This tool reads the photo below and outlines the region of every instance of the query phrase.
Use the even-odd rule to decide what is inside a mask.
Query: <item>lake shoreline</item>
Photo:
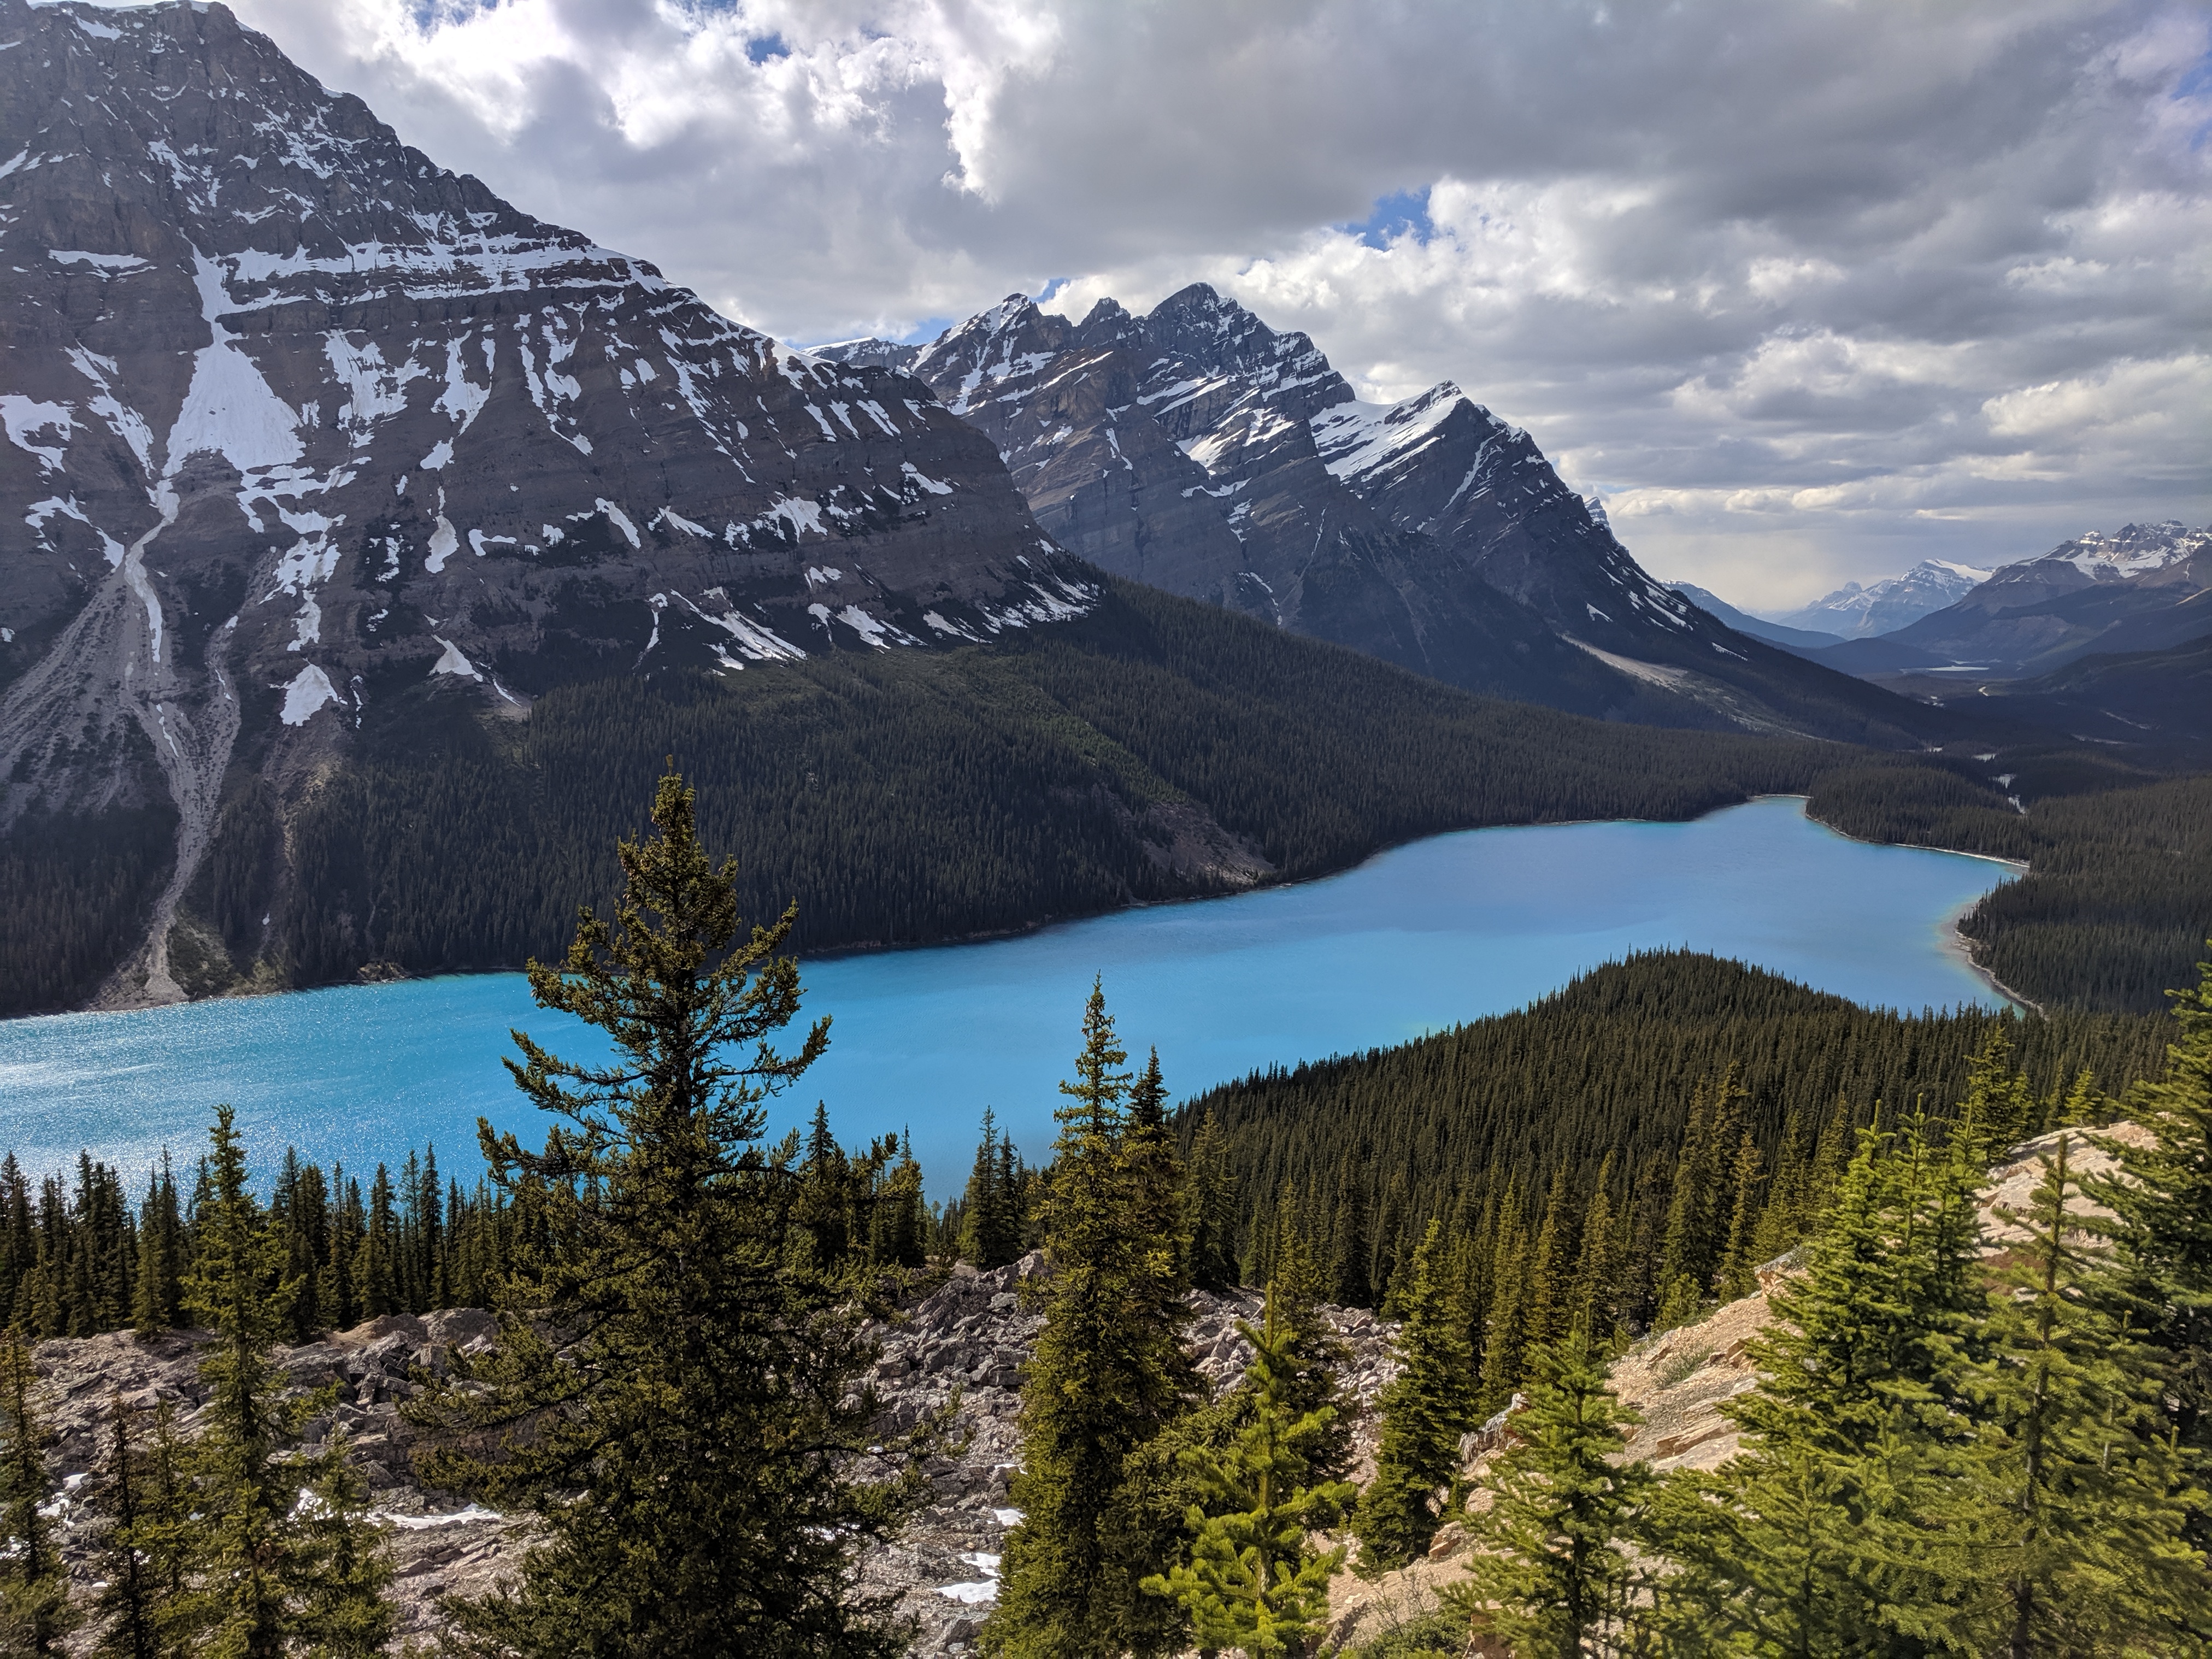
[[[1018,927],[983,930],[930,940],[890,943],[863,941],[798,954],[803,973],[806,965],[902,955],[910,952],[1024,939],[1114,916],[1211,904],[1250,894],[1292,890],[1342,878],[1388,854],[1444,837],[1504,830],[1563,829],[1595,825],[1678,826],[1696,823],[1717,813],[1766,801],[1794,800],[1805,804],[1804,820],[1856,845],[1936,853],[1996,864],[2022,877],[2031,872],[2027,863],[1960,848],[1874,840],[1852,835],[1809,812],[1810,795],[1801,791],[1751,793],[1685,818],[1614,817],[1540,818],[1436,830],[1377,846],[1347,865],[1293,878],[1265,879],[1214,892],[1155,899],[1137,899],[1109,908],[1045,917]],[[380,960],[363,966],[356,978],[301,985],[247,985],[177,1002],[149,1000],[114,1002],[95,1000],[83,1006],[0,1016],[0,1030],[25,1022],[94,1014],[129,1014],[167,1008],[249,1002],[328,991],[522,975],[525,964],[454,968],[416,975]],[[1979,900],[1974,900],[1947,921],[1947,948],[2002,999],[2042,1014],[2042,1007],[2004,986],[1974,955],[1974,943],[1958,931],[1958,924]]]

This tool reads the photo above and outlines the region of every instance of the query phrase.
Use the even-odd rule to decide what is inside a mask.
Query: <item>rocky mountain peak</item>
[[[1534,440],[1446,380],[1396,404],[1364,403],[1306,333],[1275,331],[1247,307],[1202,282],[1181,288],[1140,317],[1103,298],[1073,326],[1015,295],[949,331],[912,363],[951,408],[990,436],[1042,526],[1060,544],[1102,568],[1367,651],[1455,684],[1594,714],[1674,723],[1816,731],[1883,741],[1901,738],[1914,719],[1909,704],[1736,634],[1648,576],[1601,514],[1562,482]]]
[[[748,662],[963,641],[1082,614],[1094,596],[1083,573],[1042,533],[988,441],[895,366],[799,352],[719,314],[649,265],[534,218],[404,144],[356,99],[331,94],[217,4],[122,9],[0,0],[0,300],[14,342],[0,413],[0,521],[27,527],[0,605],[0,827],[26,811],[167,798],[181,814],[176,888],[191,878],[234,760],[274,780],[303,779],[368,727],[453,695],[517,718],[552,684],[610,675],[742,672]]]

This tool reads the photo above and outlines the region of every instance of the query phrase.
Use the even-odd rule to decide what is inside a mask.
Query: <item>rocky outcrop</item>
[[[952,1426],[966,1443],[932,1468],[933,1499],[896,1541],[871,1556],[863,1565],[863,1585],[899,1595],[901,1611],[921,1628],[917,1655],[968,1652],[994,1601],[1005,1534],[1020,1515],[1011,1504],[1008,1481],[1018,1466],[1018,1367],[1030,1351],[1042,1319],[1022,1305],[1019,1283],[1042,1270],[1042,1257],[1033,1255],[1013,1266],[983,1273],[963,1267],[913,1309],[905,1323],[887,1332],[876,1379],[891,1422],[903,1427],[958,1400]],[[1395,1372],[1388,1348],[1395,1327],[1364,1310],[1330,1309],[1326,1314],[1348,1351],[1341,1377],[1363,1477],[1372,1468],[1376,1395]],[[1235,1384],[1252,1359],[1251,1346],[1237,1332],[1237,1321],[1256,1322],[1263,1310],[1259,1293],[1241,1289],[1219,1295],[1193,1291],[1188,1343],[1201,1376],[1216,1393]]]
[[[874,1376],[887,1428],[906,1428],[951,1407],[948,1451],[928,1466],[932,1495],[896,1539],[865,1558],[859,1577],[866,1591],[890,1595],[920,1631],[917,1655],[966,1653],[994,1601],[1005,1533],[1019,1517],[1008,1492],[1018,1457],[1019,1375],[1042,1322],[1020,1297],[1021,1282],[1042,1270],[1035,1255],[988,1273],[960,1267],[884,1329]],[[421,1434],[399,1414],[421,1372],[442,1375],[453,1352],[480,1352],[496,1327],[485,1311],[455,1309],[426,1316],[390,1316],[278,1355],[280,1370],[300,1390],[337,1387],[337,1404],[308,1427],[311,1444],[341,1428],[390,1535],[403,1639],[430,1638],[442,1625],[434,1603],[441,1595],[478,1595],[517,1567],[525,1528],[457,1495],[423,1490],[410,1461]],[[117,1392],[132,1407],[171,1402],[189,1436],[208,1397],[197,1373],[205,1333],[174,1333],[144,1340],[124,1333],[40,1343],[34,1355],[61,1437],[53,1458],[63,1483],[62,1535],[82,1594],[90,1594],[91,1513],[75,1496],[107,1439],[99,1422]],[[1395,1371],[1389,1350],[1395,1326],[1360,1310],[1326,1310],[1348,1354],[1342,1375],[1362,1479],[1372,1468],[1376,1396]],[[1192,1293],[1189,1342],[1200,1372],[1216,1393],[1235,1383],[1252,1357],[1236,1325],[1262,1312],[1257,1292]]]
[[[404,144],[356,98],[332,95],[217,3],[122,8],[0,0],[0,312],[9,337],[0,420],[0,830],[24,812],[173,799],[180,816],[175,869],[123,1000],[176,999],[166,935],[224,808],[255,775],[293,799],[381,719],[425,730],[454,698],[484,715],[517,716],[554,684],[613,675],[720,672],[809,653],[966,643],[1084,614],[1093,581],[1042,535],[988,441],[895,368],[829,362],[728,320],[641,262],[532,217]]]
[[[513,1568],[520,1554],[521,1530],[495,1513],[417,1485],[409,1458],[419,1434],[400,1417],[399,1405],[415,1392],[417,1369],[441,1373],[454,1350],[477,1351],[495,1328],[491,1316],[479,1310],[454,1310],[424,1316],[386,1316],[311,1345],[280,1351],[277,1364],[292,1387],[305,1391],[336,1387],[337,1404],[309,1425],[307,1438],[313,1445],[341,1429],[370,1490],[372,1507],[388,1529],[401,1636],[423,1638],[442,1626],[433,1603],[441,1594],[478,1594]],[[95,1519],[76,1494],[108,1443],[104,1419],[118,1392],[127,1406],[150,1409],[168,1402],[186,1437],[195,1432],[209,1396],[197,1373],[208,1334],[185,1331],[143,1340],[127,1333],[41,1342],[33,1353],[59,1438],[52,1460],[62,1481],[61,1540],[81,1595],[93,1591],[88,1551]]]

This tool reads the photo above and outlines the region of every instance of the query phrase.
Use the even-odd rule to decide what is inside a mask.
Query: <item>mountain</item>
[[[2035,558],[2005,567],[1959,600],[1897,632],[1896,641],[1952,660],[1981,665],[1996,675],[2032,677],[2050,672],[2090,653],[2130,653],[2163,651],[2212,632],[2212,530],[2170,522],[2127,526],[2110,537],[2093,531]]]
[[[813,653],[984,640],[1081,616],[1097,599],[1097,579],[1045,538],[988,442],[911,378],[794,351],[723,318],[647,264],[530,216],[402,143],[357,98],[331,94],[217,3],[124,9],[0,0],[0,308],[9,329],[0,494],[10,574],[0,600],[0,826],[138,811],[144,837],[173,817],[173,854],[149,933],[149,995],[176,995],[161,941],[231,808],[262,791],[291,803],[345,758],[371,713],[462,705],[515,717],[557,685],[604,677],[719,672]]]
[[[909,358],[879,342],[846,342],[823,355],[854,364],[896,357],[994,443],[1042,527],[1060,544],[1102,568],[1371,653],[1454,684],[1593,714],[1662,724],[1794,732],[1908,746],[1962,730],[1963,716],[1899,698],[1728,629],[1647,575],[1588,502],[1565,486],[1531,438],[1446,383],[1394,405],[1364,403],[1304,333],[1279,331],[1206,285],[1194,284],[1139,317],[1109,299],[1073,322],[1015,295],[958,325]]]
[[[1891,634],[1931,613],[1953,604],[1996,573],[1957,563],[1932,560],[1921,562],[1905,574],[1863,586],[1853,581],[1806,606],[1770,617],[1771,623],[1796,629],[1824,632],[1848,640]]]
[[[1666,584],[1699,609],[1737,631],[1800,653],[1815,651],[1844,642],[1842,635],[1784,626],[1741,611],[1706,590],[1686,582],[1675,581]]]
[[[2175,757],[2201,767],[2212,757],[2212,625],[2206,632],[2180,646],[2141,653],[2092,653],[2039,678],[1990,684],[1989,693],[2002,699],[1997,707],[2024,720],[2095,741],[2172,752]]]

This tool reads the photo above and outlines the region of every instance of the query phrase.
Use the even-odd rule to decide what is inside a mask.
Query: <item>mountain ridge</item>
[[[0,512],[12,560],[0,618],[0,829],[33,817],[174,806],[173,864],[125,996],[181,996],[166,960],[167,927],[234,803],[264,786],[290,800],[344,756],[369,707],[460,699],[505,718],[556,685],[608,674],[724,672],[813,653],[960,643],[1073,618],[1097,602],[1097,580],[1042,535],[988,445],[917,383],[886,369],[830,364],[721,317],[648,265],[529,216],[407,147],[356,97],[331,94],[220,4],[108,9],[0,2],[0,304],[15,332],[0,417]]]
[[[1141,317],[1108,298],[1073,321],[1012,294],[918,348],[861,340],[820,349],[839,361],[897,361],[991,438],[1048,534],[1097,567],[1362,650],[1467,689],[1644,723],[1803,733],[1911,748],[1963,733],[1969,718],[1893,696],[1725,626],[1648,575],[1613,533],[1602,511],[1565,485],[1531,437],[1446,382],[1394,404],[1364,404],[1306,334],[1277,331],[1242,306],[1199,283],[1176,291]]]

